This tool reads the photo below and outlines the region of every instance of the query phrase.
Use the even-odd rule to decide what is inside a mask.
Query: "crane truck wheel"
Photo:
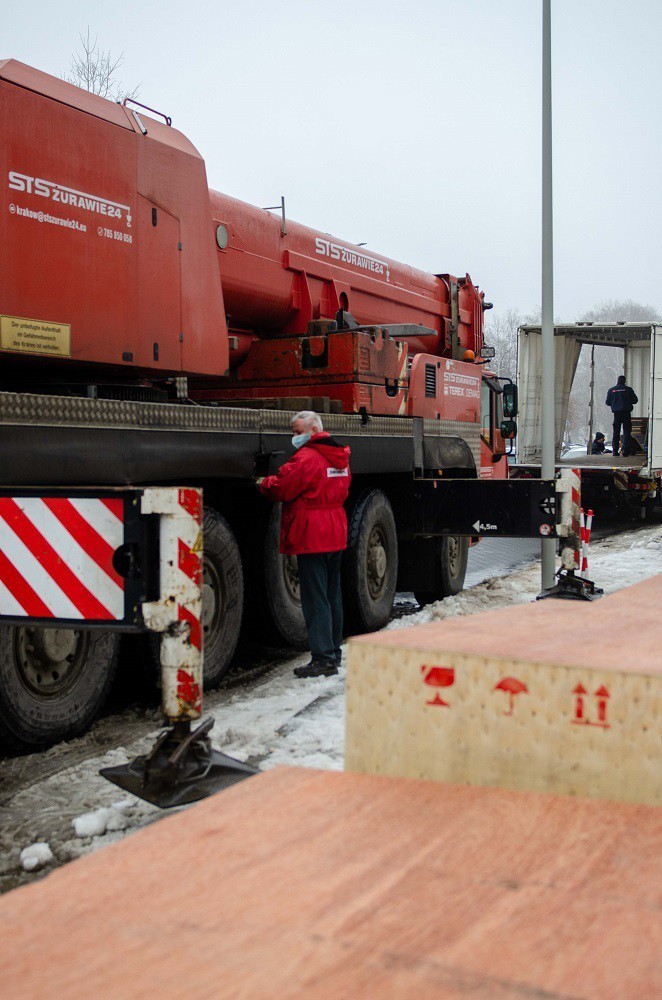
[[[247,638],[280,645],[284,644],[303,650],[308,648],[307,633],[300,598],[297,558],[279,554],[281,504],[270,504],[261,514],[261,519],[252,535],[248,559],[248,610],[246,626]]]
[[[435,554],[437,578],[437,585],[433,590],[427,591],[415,590],[413,594],[420,605],[426,605],[461,592],[463,588],[466,574],[468,555],[468,537],[447,536],[443,538],[434,539],[431,543],[435,545]]]
[[[214,688],[228,671],[239,639],[243,609],[243,597],[244,585],[240,553],[233,532],[225,519],[211,508],[205,508],[203,523],[204,550],[203,563],[202,626],[204,638],[204,665],[203,672],[204,688],[208,690]]]
[[[108,694],[115,674],[120,637],[117,633],[63,628],[42,628],[29,625],[5,626],[0,629],[0,738],[5,745],[22,750],[36,750],[80,735],[88,729],[101,708]]]
[[[398,548],[395,521],[389,500],[381,490],[375,489],[366,492],[359,497],[349,516],[348,535],[348,545],[343,560],[343,592],[346,628],[349,632],[374,631],[384,626],[389,620],[395,595],[398,569]]]

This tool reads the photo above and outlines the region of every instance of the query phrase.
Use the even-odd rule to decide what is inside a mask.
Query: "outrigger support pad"
[[[258,773],[256,769],[212,748],[208,734],[215,721],[209,717],[193,732],[188,721],[178,722],[161,734],[150,752],[125,764],[99,770],[100,775],[125,790],[161,808],[180,806],[202,799],[235,783]]]
[[[556,574],[558,582],[553,587],[543,590],[535,599],[557,598],[592,601],[598,599],[604,595],[604,590],[596,586],[594,582],[577,575],[573,569],[560,569]]]

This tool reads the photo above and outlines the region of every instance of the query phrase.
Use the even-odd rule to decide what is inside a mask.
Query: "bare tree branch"
[[[633,300],[604,300],[596,305],[593,309],[585,312],[580,319],[587,322],[602,322],[611,323],[625,321],[659,322],[661,318],[659,312],[655,307],[639,303]]]
[[[92,39],[89,26],[86,33],[80,35],[80,50],[74,53],[71,59],[69,73],[63,77],[66,81],[107,99],[119,101],[129,98],[136,98],[139,94],[139,85],[129,89],[116,80],[116,75],[124,60],[124,53],[115,59],[109,52],[104,52],[99,46],[98,36]]]

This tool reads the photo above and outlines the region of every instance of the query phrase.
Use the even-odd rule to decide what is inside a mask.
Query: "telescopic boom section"
[[[312,320],[335,317],[339,309],[350,313],[360,325],[400,325],[412,328],[397,335],[406,339],[410,356],[419,353],[461,359],[467,349],[479,354],[483,344],[484,295],[468,276],[458,279],[448,274],[432,275],[374,252],[288,220],[283,234],[283,219],[223,194],[210,191],[218,253],[218,262],[231,335],[236,337],[234,349],[231,341],[231,358],[234,365],[242,361],[253,337],[305,335]]]

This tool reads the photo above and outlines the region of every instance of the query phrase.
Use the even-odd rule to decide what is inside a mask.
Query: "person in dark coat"
[[[593,455],[597,455],[605,453],[605,435],[600,432],[596,432],[594,440],[592,443],[591,454]]]
[[[609,389],[606,399],[606,405],[611,408],[613,415],[613,455],[618,456],[619,450],[621,427],[623,432],[622,453],[627,454],[631,430],[631,413],[635,404],[638,403],[638,398],[631,387],[627,386],[625,376],[621,375],[617,380],[617,384]]]
[[[292,420],[294,455],[282,465],[277,474],[258,480],[260,492],[271,501],[282,502],[280,553],[297,556],[301,600],[312,658],[310,663],[294,670],[297,677],[330,676],[337,673],[341,657],[343,618],[340,569],[342,554],[347,544],[347,517],[343,506],[348,494],[351,478],[349,467],[350,448],[339,445],[323,428],[321,418],[313,411],[300,411]]]

